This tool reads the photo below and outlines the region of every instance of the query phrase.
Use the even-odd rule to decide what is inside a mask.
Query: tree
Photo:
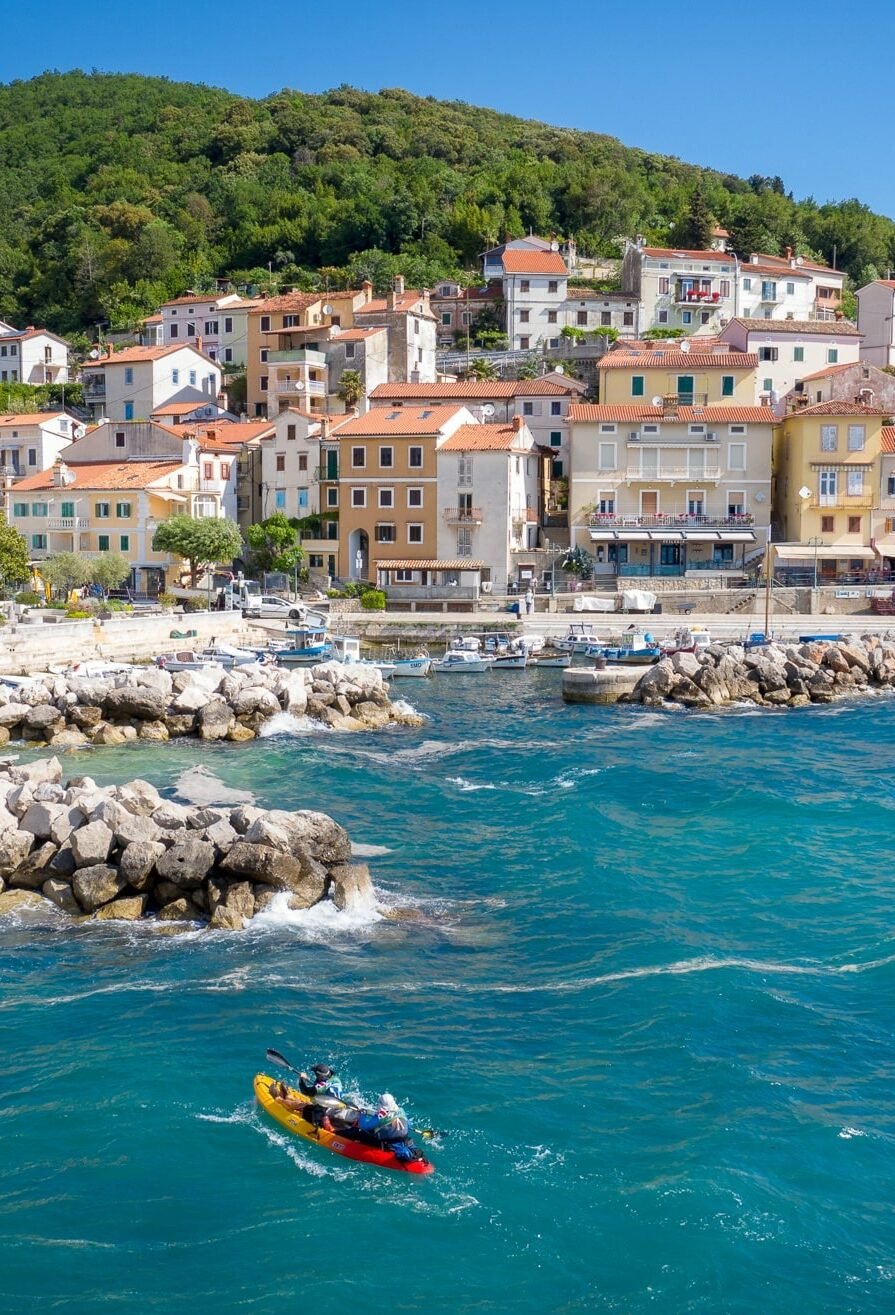
[[[168,552],[186,561],[189,569],[191,588],[195,588],[202,568],[231,561],[242,549],[242,540],[238,528],[229,520],[208,517],[195,519],[184,513],[171,517],[160,524],[153,535],[152,547],[155,551]]]
[[[49,557],[40,566],[41,575],[50,584],[54,591],[66,596],[75,588],[82,586],[90,580],[91,561],[77,552],[60,552]]]
[[[700,180],[695,186],[691,195],[687,212],[677,227],[678,240],[683,249],[706,250],[710,248],[714,224],[708,205],[703,184]]]
[[[276,512],[262,522],[248,527],[247,540],[252,552],[254,565],[259,572],[275,571],[290,574],[300,565],[304,555],[298,541],[298,532],[283,512]]]
[[[29,578],[29,567],[26,541],[22,535],[12,527],[0,521],[0,582],[4,587],[21,583]]]
[[[484,358],[475,358],[470,364],[468,373],[474,379],[481,381],[492,380],[498,378],[498,372],[494,364]]]
[[[121,586],[129,578],[131,567],[129,561],[122,555],[118,553],[104,552],[96,557],[88,559],[87,564],[89,568],[89,581],[102,589],[105,594],[111,589]]]
[[[359,371],[351,369],[343,372],[340,379],[338,391],[338,396],[345,404],[347,409],[352,409],[356,406],[363,394],[362,378]]]

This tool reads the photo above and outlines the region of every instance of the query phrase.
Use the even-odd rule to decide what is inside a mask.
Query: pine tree
[[[697,182],[692,192],[686,216],[679,223],[680,243],[685,249],[706,250],[710,248],[714,225],[714,221],[708,207],[702,182]]]

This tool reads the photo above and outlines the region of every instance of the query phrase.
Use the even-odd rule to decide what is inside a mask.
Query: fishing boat
[[[254,1080],[254,1090],[257,1102],[265,1112],[289,1132],[345,1158],[393,1170],[416,1174],[431,1174],[434,1170],[433,1163],[416,1151],[418,1158],[403,1160],[383,1146],[373,1146],[340,1133],[316,1126],[302,1115],[301,1111],[290,1108],[276,1095],[279,1085],[275,1079],[265,1074],[257,1074]],[[290,1102],[311,1104],[297,1089],[287,1088],[286,1095]]]
[[[427,652],[420,652],[413,656],[403,657],[399,654],[389,659],[394,669],[392,673],[394,678],[424,678],[430,674],[432,667],[432,660]]]
[[[491,670],[494,660],[466,650],[449,649],[445,654],[443,658],[432,662],[432,669],[443,674],[482,674]]]
[[[202,650],[201,656],[219,664],[227,670],[259,661],[259,656],[256,650],[243,648],[220,641],[215,641]]]
[[[171,653],[158,655],[155,660],[155,664],[159,667],[170,672],[205,670],[215,668],[222,671],[223,667],[220,662],[195,650],[178,650]]]
[[[324,662],[333,657],[333,647],[324,628],[316,626],[303,626],[288,630],[291,640],[290,646],[276,651],[277,664],[288,667],[311,665]]]
[[[562,652],[580,654],[585,654],[592,648],[598,646],[600,642],[593,623],[570,623],[568,631],[565,636],[554,638],[550,641],[552,647]]]
[[[659,661],[662,655],[662,650],[651,634],[630,630],[618,637],[619,643],[589,647],[586,651],[586,657],[601,658],[608,662],[623,665],[649,665]]]
[[[709,631],[702,627],[692,627],[683,627],[677,630],[672,638],[661,645],[663,656],[670,656],[676,653],[700,653],[712,643]]]
[[[536,668],[555,669],[566,669],[571,665],[572,657],[570,653],[560,654],[546,652],[546,653],[531,660],[530,665]]]
[[[524,670],[528,663],[528,654],[524,651],[518,652],[507,652],[491,658],[491,670]]]

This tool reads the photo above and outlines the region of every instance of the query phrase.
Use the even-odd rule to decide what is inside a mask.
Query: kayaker
[[[380,1098],[376,1112],[360,1110],[356,1126],[358,1132],[382,1145],[393,1152],[400,1159],[413,1159],[414,1149],[408,1142],[413,1130],[410,1121],[400,1108],[392,1095],[386,1091]]]
[[[326,1064],[318,1063],[312,1067],[313,1078],[303,1071],[299,1075],[299,1088],[302,1094],[319,1104],[343,1103],[343,1091],[341,1082],[333,1069]]]

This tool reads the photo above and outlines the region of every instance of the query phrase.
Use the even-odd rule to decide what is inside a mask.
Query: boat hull
[[[302,1117],[300,1113],[287,1108],[272,1093],[272,1088],[277,1085],[276,1080],[268,1075],[258,1073],[254,1080],[254,1091],[257,1102],[267,1115],[277,1122],[291,1134],[318,1145],[344,1158],[396,1171],[420,1175],[430,1174],[435,1171],[432,1163],[424,1158],[412,1161],[402,1161],[392,1152],[351,1140],[316,1127]],[[288,1088],[289,1099],[304,1102],[304,1097],[297,1090]]]
[[[424,678],[429,675],[431,668],[431,659],[427,657],[421,657],[410,659],[394,659],[393,663],[394,667],[393,678]]]

